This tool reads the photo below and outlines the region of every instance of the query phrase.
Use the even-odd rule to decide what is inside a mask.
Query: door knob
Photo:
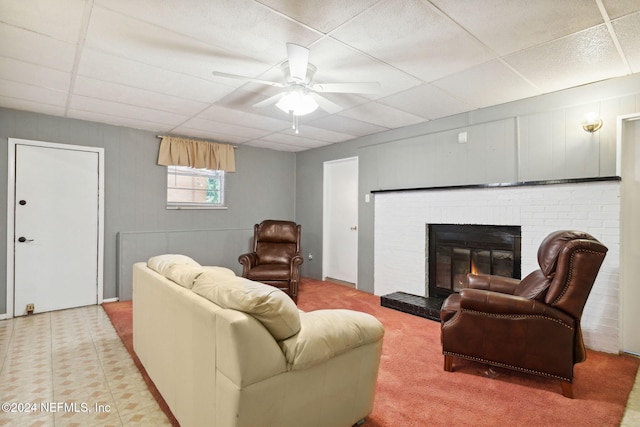
[[[18,238],[18,241],[22,243],[26,242],[30,242],[34,240],[32,239],[26,239],[26,238],[22,236]]]
[[[354,227],[350,227],[350,230],[355,231],[357,230],[357,226],[352,226]]]

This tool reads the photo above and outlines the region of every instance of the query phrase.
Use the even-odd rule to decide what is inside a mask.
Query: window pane
[[[224,206],[224,172],[176,166],[167,166],[167,204],[173,206],[184,206],[215,207]]]

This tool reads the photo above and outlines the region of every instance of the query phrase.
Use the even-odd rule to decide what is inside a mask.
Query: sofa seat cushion
[[[174,282],[188,289],[192,288],[195,281],[199,276],[205,272],[211,277],[217,277],[223,280],[230,277],[236,277],[234,272],[227,268],[215,266],[198,266],[187,264],[175,264],[167,267],[165,277]]]
[[[240,311],[251,315],[264,325],[274,338],[278,341],[288,338],[300,331],[300,315],[296,305],[289,296],[277,288],[240,277],[225,277],[221,278],[219,274],[211,274],[205,271],[197,277],[192,290],[197,294],[211,301],[221,307]]]
[[[274,280],[281,281],[289,281],[291,274],[291,269],[289,264],[262,264],[252,267],[247,273],[247,278],[251,280],[260,281]]]
[[[287,361],[289,370],[303,370],[328,360],[357,347],[382,340],[384,333],[383,325],[373,316],[366,313],[341,309],[331,309],[300,313],[301,327],[299,333],[279,343]]]
[[[198,262],[187,256],[178,254],[165,254],[152,257],[147,261],[147,265],[149,268],[166,277],[168,270],[173,266],[177,264],[186,265],[197,266],[201,266]]]

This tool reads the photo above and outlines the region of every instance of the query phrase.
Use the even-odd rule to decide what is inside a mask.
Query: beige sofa
[[[372,410],[384,330],[380,322],[371,315],[347,310],[321,310],[305,313],[300,311],[287,295],[276,288],[236,276],[231,270],[219,267],[203,267],[190,258],[180,255],[162,255],[133,266],[133,335],[135,352],[182,427],[201,426],[228,427],[285,427],[289,426],[348,427],[365,418]]]

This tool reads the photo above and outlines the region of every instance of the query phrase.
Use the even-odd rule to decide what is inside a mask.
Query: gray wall
[[[237,172],[226,176],[228,210],[165,210],[166,192],[166,168],[156,165],[159,141],[155,133],[133,129],[0,108],[0,224],[0,239],[6,242],[7,178],[7,143],[8,137],[105,148],[105,246],[104,299],[118,296],[118,262],[126,280],[131,262],[146,260],[158,241],[157,252],[186,252],[202,263],[224,265],[239,272],[237,257],[243,250],[248,250],[253,224],[267,218],[295,220],[295,154],[240,146],[236,152]],[[0,246],[0,277],[6,277],[6,244]],[[6,285],[4,279],[0,283],[0,314],[6,312]],[[118,232],[124,245],[125,252],[118,254]]]
[[[366,204],[364,195],[374,190],[400,189],[472,184],[483,184],[558,179],[611,176],[616,175],[616,116],[640,111],[640,74],[625,77],[457,115],[325,147],[301,152],[297,156],[296,193],[296,220],[303,225],[304,235],[303,248],[305,254],[312,252],[314,259],[303,264],[303,275],[315,278],[322,277],[322,195],[323,165],[325,161],[357,156],[359,160],[359,197],[358,288],[373,293],[374,227],[374,197]],[[595,134],[588,134],[581,127],[582,118],[589,111],[598,111],[604,122],[603,128]],[[468,132],[468,143],[459,145],[457,135],[463,131]]]

